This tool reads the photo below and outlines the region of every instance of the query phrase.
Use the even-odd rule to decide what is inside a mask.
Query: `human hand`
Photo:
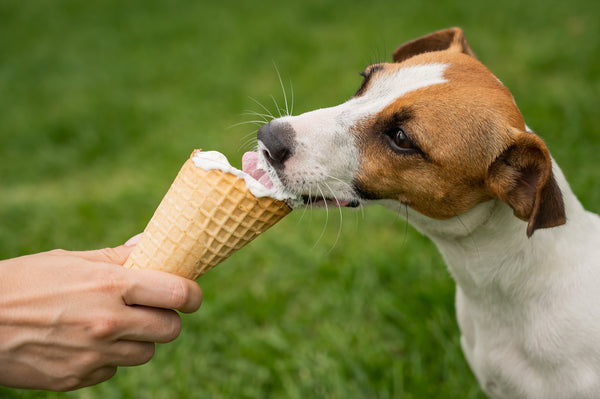
[[[77,252],[57,250],[0,261],[0,385],[13,387],[63,391],[76,389],[105,381],[115,374],[118,366],[132,366],[146,363],[154,356],[155,344],[169,342],[177,337],[181,328],[181,320],[175,309],[185,313],[197,311],[201,303],[202,293],[197,283],[171,274],[152,270],[132,270],[116,266],[124,263],[132,248],[124,245],[119,247]]]

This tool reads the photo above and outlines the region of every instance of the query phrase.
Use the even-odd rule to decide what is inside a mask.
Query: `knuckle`
[[[60,380],[54,385],[52,390],[59,392],[64,392],[71,391],[103,382],[111,378],[117,373],[117,366],[104,366],[86,375],[76,376],[78,375],[72,375],[66,376]]]
[[[124,264],[125,260],[124,254],[120,252],[117,248],[108,247],[97,250],[102,259],[109,263]]]
[[[55,364],[46,371],[49,382],[45,389],[58,392],[65,392],[74,390],[102,382],[114,376],[117,370],[117,366],[105,366],[103,360],[103,356],[99,353],[95,351],[84,351],[72,357],[69,362],[62,362]]]
[[[185,313],[190,313],[196,311],[200,307],[202,300],[202,292],[197,283],[183,278],[179,278],[171,291],[170,303],[172,304],[172,308],[179,310]]]
[[[176,279],[177,282],[171,292],[171,303],[173,304],[173,308],[180,309],[184,307],[187,303],[190,296],[190,288],[188,284],[182,279]]]
[[[82,384],[83,378],[73,372],[70,368],[62,367],[55,367],[48,371],[50,377],[53,382],[49,388],[54,391],[60,392],[64,392],[76,389]]]
[[[99,313],[92,319],[90,328],[90,334],[96,339],[102,340],[108,338],[110,338],[117,334],[120,328],[120,322],[117,316],[111,313]]]
[[[62,249],[55,249],[45,252],[49,255],[56,256],[65,256],[69,254],[69,251]]]
[[[80,354],[77,359],[78,369],[83,370],[87,370],[94,369],[102,365],[103,357],[99,352],[93,350],[89,350]]]
[[[106,268],[100,268],[96,270],[98,274],[97,278],[99,282],[101,291],[109,293],[122,293],[125,289],[126,283],[123,277],[123,273],[121,273],[121,269],[115,268],[116,269]]]

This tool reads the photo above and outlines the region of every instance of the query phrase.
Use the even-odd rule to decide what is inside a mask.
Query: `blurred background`
[[[277,70],[295,114],[348,100],[360,83],[359,73],[368,64],[389,60],[399,44],[441,28],[461,25],[474,52],[512,90],[529,126],[542,136],[586,208],[600,213],[600,132],[598,115],[600,91],[600,3],[592,0],[416,1],[226,1],[138,0],[134,1],[0,0],[0,259],[57,248],[88,249],[118,245],[142,230],[192,148],[221,150],[239,167],[242,153],[252,147],[257,124],[239,124],[258,119],[249,112],[278,114],[285,101]],[[362,210],[296,211],[240,252],[199,280],[204,292],[204,304],[198,313],[184,316],[183,332],[176,342],[158,346],[155,358],[144,366],[120,369],[115,378],[98,386],[63,394],[0,389],[0,397],[15,398],[314,398],[484,398],[461,354],[453,304],[454,286],[435,247],[396,216],[376,207]]]

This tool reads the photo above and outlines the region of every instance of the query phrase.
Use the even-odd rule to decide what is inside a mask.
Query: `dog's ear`
[[[566,223],[566,218],[562,194],[553,176],[551,158],[547,148],[541,139],[535,134],[515,129],[514,141],[492,164],[488,171],[486,183],[491,193],[512,207],[516,217],[528,222],[527,235],[530,238],[536,229],[554,227]]]
[[[419,54],[429,52],[448,50],[455,52],[463,53],[475,58],[475,55],[469,46],[465,38],[462,30],[457,27],[447,29],[438,31],[408,42],[400,46],[394,51],[393,58],[393,62],[400,62]]]

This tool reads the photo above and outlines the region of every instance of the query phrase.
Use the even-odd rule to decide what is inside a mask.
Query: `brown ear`
[[[517,130],[514,142],[496,159],[488,170],[487,185],[493,194],[513,208],[515,216],[528,222],[527,235],[530,238],[536,229],[554,227],[566,223],[566,218],[562,194],[554,178],[552,171],[552,163],[549,152],[541,139],[532,133]]]
[[[466,54],[472,57],[476,58],[463,35],[463,31],[457,27],[447,29],[438,31],[408,42],[402,45],[396,49],[393,55],[394,62],[400,62],[419,54],[429,52],[448,50]]]

